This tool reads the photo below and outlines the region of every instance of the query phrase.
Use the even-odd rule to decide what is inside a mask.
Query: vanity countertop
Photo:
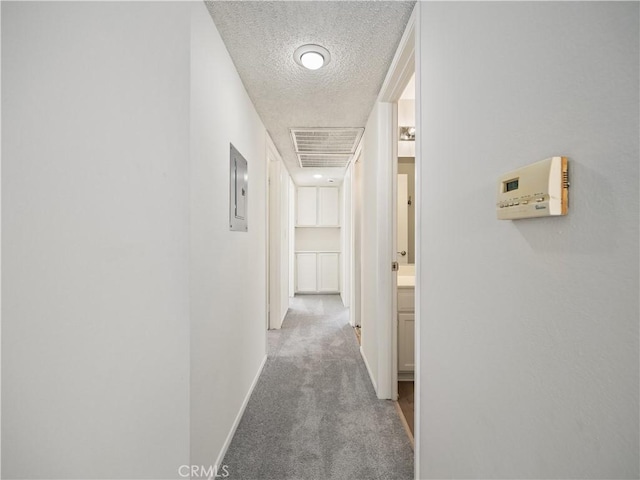
[[[397,285],[399,288],[403,287],[414,288],[415,286],[415,276],[413,275],[398,275],[398,280]]]
[[[398,274],[398,281],[397,283],[398,287],[404,287],[411,288],[415,287],[415,264],[400,264]]]

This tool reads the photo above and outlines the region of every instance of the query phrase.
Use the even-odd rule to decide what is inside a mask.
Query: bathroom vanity
[[[415,265],[400,265],[398,273],[398,296],[397,300],[398,320],[398,380],[413,380],[415,367]]]

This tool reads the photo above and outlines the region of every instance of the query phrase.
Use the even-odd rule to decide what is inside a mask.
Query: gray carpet
[[[254,480],[327,480],[331,479],[358,480],[413,479],[413,451],[394,405],[391,401],[377,399],[360,354],[357,341],[348,321],[348,312],[337,295],[309,295],[295,297],[281,330],[269,331],[269,352],[268,359],[224,460],[230,474],[229,479]]]

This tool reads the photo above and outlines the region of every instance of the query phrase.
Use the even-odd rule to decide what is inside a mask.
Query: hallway
[[[393,402],[377,399],[358,349],[358,343],[348,321],[348,309],[344,308],[338,295],[295,296],[281,329],[268,331],[269,345],[268,360],[223,462],[233,479],[413,479],[413,452]]]
[[[0,6],[1,73],[0,224],[0,478],[5,479],[200,479],[212,476],[245,480],[288,479],[640,479],[640,137],[640,2],[230,1],[96,2],[1,1]],[[416,384],[413,394],[415,453],[395,403],[398,379]],[[514,205],[549,217],[504,219],[507,192]],[[539,170],[539,161],[566,157],[569,171],[550,166]],[[363,328],[360,349],[350,324]]]

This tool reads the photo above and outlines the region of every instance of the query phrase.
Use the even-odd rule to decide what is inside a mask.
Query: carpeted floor
[[[377,399],[360,354],[358,343],[348,322],[348,312],[337,295],[296,296],[280,330],[269,331],[269,354],[267,362],[223,462],[227,467],[230,479],[253,480],[339,480],[384,480],[413,478],[413,451],[393,402]]]

